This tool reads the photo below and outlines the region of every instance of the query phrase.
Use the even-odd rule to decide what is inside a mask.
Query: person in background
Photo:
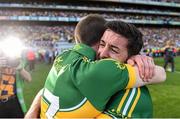
[[[27,53],[27,58],[29,66],[29,71],[31,71],[35,69],[35,61],[36,59],[34,51],[31,49],[29,49]]]
[[[54,57],[53,62],[55,59],[59,54],[58,49],[55,49],[54,53]]]
[[[48,64],[49,62],[49,49],[47,49],[45,50],[44,59],[45,63]]]
[[[175,56],[173,44],[171,41],[167,41],[164,52],[164,69],[166,70],[168,63],[172,64],[171,65],[171,72],[174,72],[175,69],[174,62],[175,64],[174,59]]]
[[[53,56],[54,58],[54,53],[51,47],[49,50],[49,64],[52,64],[54,60],[54,59]]]
[[[25,81],[30,82],[31,80],[31,75],[25,70],[24,65],[25,64],[22,60],[21,62],[21,58],[7,57],[4,54],[0,56],[0,118],[23,118],[26,111],[27,111],[23,96],[23,82]]]

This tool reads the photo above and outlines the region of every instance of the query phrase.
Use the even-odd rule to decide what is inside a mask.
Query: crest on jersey
[[[116,61],[117,68],[121,69],[121,70],[126,68],[126,67],[123,63],[117,62]]]
[[[62,61],[63,61],[62,57],[57,57],[54,62],[54,66],[57,72],[59,72],[62,67]]]
[[[84,56],[83,59],[84,62],[89,62],[89,59],[88,58]]]

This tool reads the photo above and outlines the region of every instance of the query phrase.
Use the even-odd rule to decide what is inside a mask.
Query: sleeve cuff
[[[128,64],[125,64],[127,68],[129,76],[129,80],[127,85],[126,88],[126,89],[129,88],[133,88],[136,82],[136,77],[135,68]]]

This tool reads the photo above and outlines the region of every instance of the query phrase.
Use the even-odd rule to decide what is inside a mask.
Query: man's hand
[[[140,55],[135,55],[128,59],[127,63],[133,66],[136,64],[138,68],[140,77],[144,80],[143,81],[149,82],[148,81],[154,76],[154,72],[155,66],[153,59],[151,57]]]

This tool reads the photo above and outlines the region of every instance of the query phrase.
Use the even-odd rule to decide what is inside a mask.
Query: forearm
[[[29,82],[32,80],[30,73],[28,72],[23,68],[22,70],[21,68],[20,74],[23,78],[25,80]]]
[[[136,78],[136,82],[134,87],[138,87],[150,84],[154,84],[164,82],[166,79],[166,73],[164,69],[164,68],[161,67],[156,65],[155,68],[154,72],[154,76],[150,79],[149,78],[149,82],[144,82],[140,77],[138,72],[139,72],[136,66],[135,65]]]
[[[40,104],[41,100],[42,91],[44,90],[40,90],[34,99],[31,105],[31,106],[25,116],[25,118],[39,118],[40,114],[40,109],[41,103]]]

